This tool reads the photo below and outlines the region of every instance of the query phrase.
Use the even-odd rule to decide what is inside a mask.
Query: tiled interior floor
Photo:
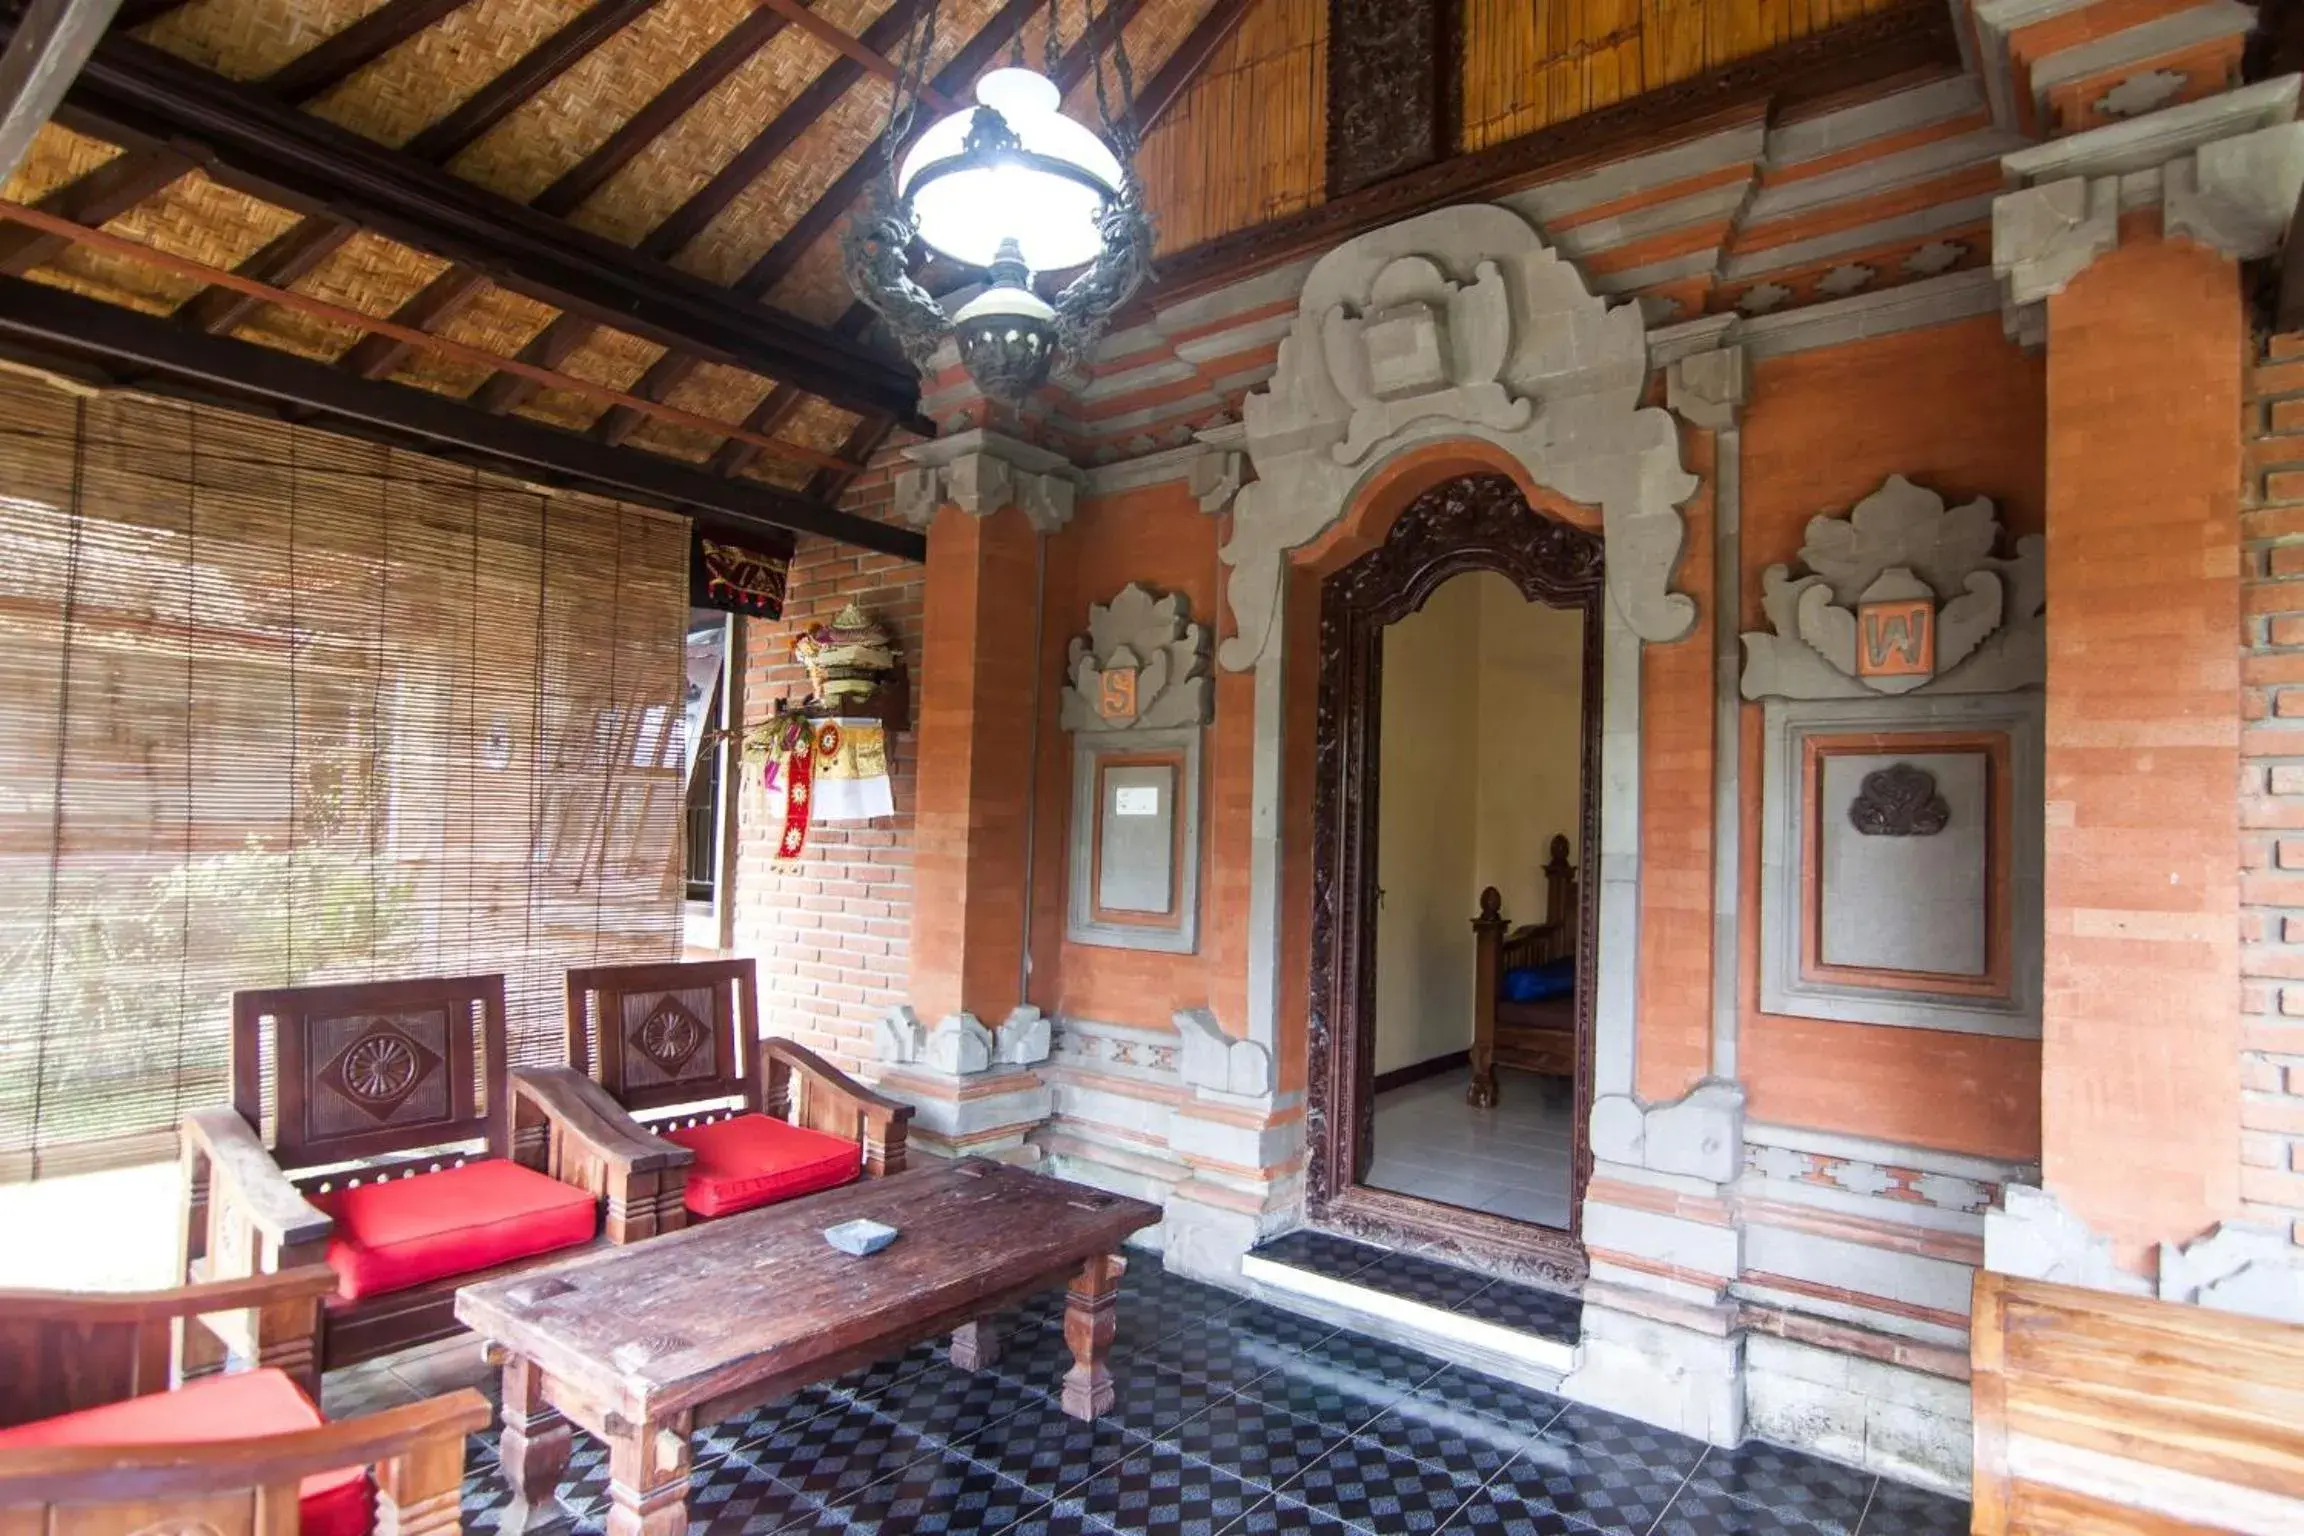
[[[1953,1536],[1969,1527],[1965,1504],[1758,1443],[1730,1452],[1481,1375],[1168,1275],[1140,1255],[1123,1283],[1113,1364],[1118,1406],[1092,1427],[1064,1417],[1053,1397],[1070,1357],[1061,1337],[1061,1292],[1009,1317],[1006,1355],[991,1371],[958,1373],[931,1344],[700,1433],[691,1492],[691,1533],[851,1532],[871,1536],[982,1532],[989,1536],[1263,1536],[1284,1532],[1390,1536],[1437,1531],[1493,1536],[1600,1531],[1685,1536]],[[463,1343],[332,1376],[327,1405],[337,1415],[470,1380],[484,1384],[475,1344]],[[606,1449],[581,1433],[561,1495],[582,1534],[604,1528]],[[508,1496],[488,1437],[475,1438],[466,1479],[465,1530],[490,1533]]]
[[[1464,1103],[1470,1068],[1461,1068],[1381,1094],[1376,1100],[1374,1137],[1367,1185],[1556,1228],[1568,1226],[1573,1151],[1573,1097],[1569,1081],[1499,1068],[1498,1104],[1483,1111]]]

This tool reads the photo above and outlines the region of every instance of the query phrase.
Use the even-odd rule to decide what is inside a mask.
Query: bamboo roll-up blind
[[[514,1062],[559,1059],[563,972],[572,965],[676,958],[680,918],[681,695],[688,534],[664,514],[537,490],[414,455],[217,410],[118,396],[80,399],[29,379],[0,379],[0,1181],[168,1155],[182,1112],[227,1101],[227,999],[236,988],[496,971],[506,974]]]

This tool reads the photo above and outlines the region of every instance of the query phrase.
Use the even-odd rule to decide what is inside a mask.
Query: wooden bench
[[[2154,1299],[2124,1296],[1986,1272],[1976,1278],[1972,1327],[1974,1466],[1973,1531],[1979,1536],[2116,1536],[2159,1536],[2194,1531],[2304,1532],[2304,1328]]]
[[[369,1530],[455,1536],[467,1436],[488,1426],[487,1400],[469,1389],[341,1423],[324,1423],[314,1405],[322,1299],[336,1288],[336,1273],[323,1265],[147,1294],[81,1295],[0,1290],[0,1531],[125,1536],[132,1532],[198,1531],[223,1536],[268,1536],[301,1523],[306,1535],[349,1536]],[[170,1390],[176,1329],[194,1335],[220,1320],[255,1369]]]

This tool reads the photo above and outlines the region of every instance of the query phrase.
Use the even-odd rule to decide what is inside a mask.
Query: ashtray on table
[[[882,1250],[895,1240],[899,1233],[897,1228],[870,1219],[856,1219],[825,1229],[823,1235],[830,1245],[843,1252],[856,1256],[865,1256]]]

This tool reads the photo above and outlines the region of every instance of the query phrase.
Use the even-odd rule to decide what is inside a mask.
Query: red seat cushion
[[[335,1228],[325,1259],[338,1272],[340,1297],[351,1300],[483,1270],[514,1260],[589,1242],[597,1230],[598,1210],[593,1195],[508,1160],[490,1159],[317,1195],[312,1202],[335,1219]]]
[[[861,1173],[861,1149],[857,1143],[759,1114],[745,1114],[667,1133],[666,1139],[695,1151],[696,1157],[686,1176],[684,1203],[691,1212],[708,1220],[845,1184]]]
[[[174,1391],[164,1391],[0,1430],[0,1449],[152,1445],[189,1442],[211,1442],[285,1434],[319,1427],[326,1421],[289,1376],[274,1368],[201,1379]],[[305,1477],[300,1490],[301,1536],[366,1536],[373,1524],[372,1496],[366,1468],[355,1466]]]

